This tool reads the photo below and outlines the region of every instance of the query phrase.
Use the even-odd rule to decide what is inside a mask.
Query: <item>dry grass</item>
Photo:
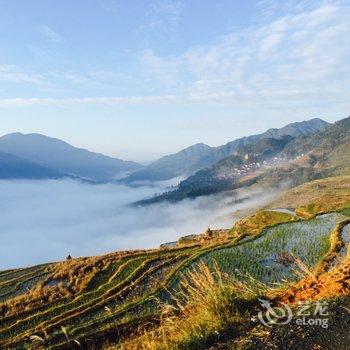
[[[22,312],[38,308],[64,298],[71,298],[85,290],[92,278],[99,272],[107,268],[112,261],[115,262],[129,253],[127,252],[119,252],[114,254],[85,258],[79,258],[66,260],[52,265],[50,268],[51,276],[45,281],[36,285],[25,293],[10,299],[0,304],[0,316],[8,316],[15,315]]]
[[[293,256],[294,260],[294,263],[296,267],[295,272],[302,278],[308,277],[312,280],[316,281],[316,275],[312,269],[308,266],[299,258],[295,256]]]
[[[236,280],[229,279],[216,268],[214,274],[204,263],[200,263],[198,267],[190,272],[182,279],[181,290],[173,299],[173,303],[163,305],[163,316],[159,327],[142,335],[134,340],[127,341],[117,348],[122,349],[166,350],[187,349],[198,349],[214,340],[224,333],[229,332],[231,336],[237,335],[253,305],[255,305],[257,298],[264,292],[266,287],[258,282],[246,284]]]
[[[43,284],[38,284],[26,293],[8,300],[0,304],[0,316],[4,317],[6,316],[15,315],[21,312],[36,308],[59,299],[67,297],[71,295],[64,286],[60,284],[55,286],[43,286]]]
[[[350,176],[342,176],[338,177],[334,177],[313,181],[294,188],[286,192],[270,203],[267,207],[270,208],[296,208],[297,214],[303,217],[309,218],[319,213],[340,210],[350,207]]]
[[[248,235],[256,235],[262,232],[265,228],[273,226],[277,224],[290,222],[295,220],[297,218],[289,214],[281,212],[264,210],[258,210],[255,214],[248,217],[244,219],[238,220],[230,231],[231,236]]]

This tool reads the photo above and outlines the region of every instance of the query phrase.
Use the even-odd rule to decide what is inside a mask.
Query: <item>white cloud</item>
[[[258,198],[237,204],[232,203],[232,197],[204,197],[193,200],[187,200],[174,204],[164,203],[149,207],[131,207],[127,205],[133,202],[163,190],[156,187],[146,187],[130,188],[113,184],[99,185],[92,185],[71,181],[2,181],[0,183],[0,203],[4,203],[1,207],[0,221],[2,240],[0,247],[0,266],[9,268],[64,259],[70,253],[73,257],[105,253],[122,249],[158,247],[161,243],[175,240],[183,235],[202,232],[209,226],[215,228],[231,227],[234,220],[232,212],[267,200],[267,196],[260,193]]]
[[[74,71],[62,72],[50,72],[49,76],[54,79],[58,83],[63,82],[64,84],[71,85],[75,87],[102,89],[111,88],[116,84],[120,84],[121,80],[124,84],[135,82],[132,77],[123,72],[118,71],[98,70],[90,70],[83,73],[79,73]]]
[[[153,1],[151,4],[151,8],[154,13],[157,17],[161,16],[165,16],[165,20],[175,25],[177,25],[180,20],[184,5],[182,1],[166,0],[160,0],[162,1],[156,0],[158,1]]]
[[[46,25],[42,24],[44,25],[39,26],[38,31],[42,34],[49,40],[53,42],[63,42],[64,40],[64,38],[59,34],[52,29]]]
[[[139,105],[156,104],[173,102],[178,100],[177,96],[170,95],[165,96],[142,96],[120,97],[94,97],[72,98],[20,98],[0,99],[0,107],[19,107],[42,106],[54,106],[83,105],[103,105],[107,106],[130,105]]]
[[[38,85],[42,85],[47,83],[46,79],[42,75],[34,73],[29,73],[22,70],[21,68],[14,65],[0,64],[0,81],[10,82],[17,83],[33,84]]]
[[[261,48],[260,46],[261,51],[263,54],[267,54],[277,49],[278,45],[281,41],[283,36],[281,34],[277,33],[273,33],[273,34],[266,36],[261,42]]]
[[[75,104],[118,105],[166,104],[192,103],[223,104],[251,110],[288,109],[309,108],[321,104],[331,110],[341,105],[350,107],[350,42],[348,38],[350,30],[350,4],[345,1],[287,1],[282,6],[280,2],[274,0],[264,1],[259,6],[269,12],[269,21],[265,20],[251,28],[230,33],[211,44],[190,47],[180,55],[162,56],[151,50],[144,51],[139,60],[139,70],[134,67],[132,72],[117,72],[98,70],[83,73],[69,72],[49,76],[59,84],[63,83],[66,88],[81,86],[97,88],[113,88],[113,84],[127,85],[129,90],[136,86],[137,91],[147,88],[145,96],[128,96],[65,98],[17,98],[0,100],[0,107],[8,107],[42,105],[71,105]],[[183,3],[170,1],[154,11],[164,12],[178,21],[182,11]],[[36,75],[19,75],[0,72],[0,79],[11,79],[18,82],[29,82],[38,83],[43,81],[43,77]]]
[[[147,27],[153,29],[157,29],[161,28],[168,31],[177,27],[181,18],[182,13],[184,6],[183,1],[173,0],[153,0],[149,2],[148,10],[146,14],[146,23],[141,27]]]
[[[304,105],[327,99],[335,103],[349,98],[350,84],[350,42],[347,37],[350,30],[350,5],[345,2],[325,2],[313,7],[306,1],[303,8],[300,2],[289,15],[284,15],[264,24],[243,31],[231,33],[214,44],[190,48],[180,56],[162,57],[153,52],[148,52],[142,56],[141,61],[144,65],[145,72],[161,83],[168,92],[185,96],[187,100],[229,103],[235,106],[247,106],[249,101],[252,107],[262,106],[259,102],[272,107],[277,105],[290,106],[291,100]]]

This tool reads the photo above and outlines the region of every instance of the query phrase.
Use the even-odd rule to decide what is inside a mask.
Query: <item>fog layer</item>
[[[148,187],[131,188],[113,184],[93,185],[72,181],[0,181],[0,235],[1,239],[0,252],[0,269],[26,266],[44,262],[62,260],[70,253],[73,257],[99,254],[122,249],[145,248],[157,247],[162,243],[175,240],[183,235],[202,232],[209,226],[214,228],[231,226],[234,220],[232,215],[228,215],[238,208],[227,200],[214,197],[204,197],[175,204],[168,203],[145,207],[132,207],[128,204],[151,195],[156,192],[161,192],[162,188]]]

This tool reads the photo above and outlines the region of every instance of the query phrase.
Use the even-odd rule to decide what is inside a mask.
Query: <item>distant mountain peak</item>
[[[313,118],[313,119],[305,121],[291,123],[279,129],[276,128],[270,129],[261,134],[249,136],[245,136],[217,147],[211,147],[203,143],[198,143],[188,147],[174,154],[165,156],[152,163],[145,168],[132,174],[124,180],[127,182],[167,180],[175,177],[192,175],[196,172],[213,164],[235,153],[244,147],[262,139],[271,138],[281,140],[286,136],[295,137],[302,136],[325,130],[331,124],[319,118]]]
[[[288,135],[295,137],[303,135],[307,135],[316,132],[322,131],[332,124],[319,118],[311,118],[313,119],[289,123],[281,128],[273,128],[269,129],[262,135],[266,134],[273,135],[273,137],[279,138],[283,136]]]
[[[57,179],[66,177],[68,176],[57,171],[40,165],[22,158],[12,155],[12,154],[0,152],[0,179],[31,179],[35,180],[40,179]]]
[[[139,202],[143,204],[149,204],[164,200],[174,201],[236,189],[245,186],[256,185],[278,187],[280,183],[289,185],[298,184],[316,178],[337,175],[350,175],[350,155],[348,151],[350,147],[350,116],[333,124],[317,119],[310,121],[289,124],[280,129],[270,129],[263,134],[252,136],[234,141],[233,144],[237,146],[238,151],[206,168],[200,170],[180,183],[177,189],[154,198]],[[250,139],[251,143],[243,144]],[[271,134],[275,137],[265,137]]]
[[[196,144],[189,146],[184,149],[183,149],[176,153],[174,154],[178,154],[182,152],[195,152],[199,150],[208,150],[212,148],[208,145],[204,143],[196,143]]]
[[[26,133],[16,132],[14,133],[7,134],[5,135],[0,137],[0,139],[11,139],[16,140],[19,142],[23,140],[32,141],[50,142],[54,142],[66,145],[70,147],[74,147],[65,141],[58,138],[53,137],[49,136],[39,133]]]
[[[308,120],[309,122],[312,121],[318,121],[323,123],[332,124],[328,122],[323,119],[318,117],[313,117],[315,118],[312,118]]]
[[[63,173],[102,182],[113,180],[120,177],[121,173],[129,173],[140,169],[144,167],[137,163],[123,160],[88,151],[84,149],[75,147],[62,140],[37,133],[21,134],[23,133],[12,133],[0,137],[0,152],[8,153],[53,170]]]
[[[20,132],[12,132],[14,133],[9,133],[2,136],[0,137],[5,138],[11,138],[18,137],[26,135]]]
[[[210,146],[202,142],[198,142],[200,143],[197,143],[191,146],[187,147],[188,148],[197,147],[210,148]]]

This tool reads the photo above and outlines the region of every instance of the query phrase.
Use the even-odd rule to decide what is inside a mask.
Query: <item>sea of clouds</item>
[[[13,267],[22,267],[45,262],[62,260],[70,253],[73,257],[94,255],[118,250],[140,248],[153,248],[164,242],[173,241],[184,235],[203,232],[208,226],[215,228],[228,228],[234,223],[233,211],[251,205],[251,200],[236,205],[230,197],[214,196],[202,197],[195,200],[186,200],[175,204],[165,203],[144,207],[134,207],[129,205],[136,201],[164,191],[164,187],[146,186],[134,188],[114,184],[94,185],[71,180],[51,181],[0,181],[0,270]],[[259,201],[265,198],[259,194]]]

